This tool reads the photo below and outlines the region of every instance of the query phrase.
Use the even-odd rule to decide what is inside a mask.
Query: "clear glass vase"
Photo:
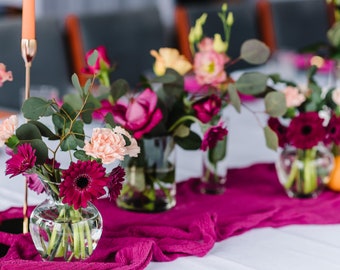
[[[279,180],[289,197],[300,198],[311,198],[316,197],[321,193],[328,181],[330,173],[333,167],[333,155],[324,145],[320,144],[310,149],[298,149],[289,145],[282,149],[279,155],[279,158],[276,163],[276,168]]]
[[[219,141],[215,147],[204,152],[203,153],[203,168],[202,175],[199,188],[201,193],[208,194],[222,194],[225,192],[226,188],[227,172],[228,168],[227,159],[227,135],[223,140]]]
[[[98,210],[92,203],[88,203],[88,207],[75,210],[73,207],[54,200],[51,197],[35,207],[30,217],[30,223],[29,227],[31,236],[35,246],[44,261],[77,261],[87,259],[93,252],[97,245],[102,233],[103,223],[101,214]]]
[[[142,151],[137,158],[129,158],[124,163],[126,178],[120,195],[117,200],[117,206],[128,210],[144,212],[161,212],[173,208],[176,204],[175,160],[174,144],[172,136],[162,136],[148,139],[141,139],[138,143]]]

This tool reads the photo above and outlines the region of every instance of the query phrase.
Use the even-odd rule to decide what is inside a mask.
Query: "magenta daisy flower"
[[[268,126],[275,132],[278,137],[279,146],[282,147],[288,143],[287,136],[287,127],[281,124],[281,122],[276,118],[270,117],[268,120]]]
[[[124,169],[120,166],[118,166],[112,170],[109,176],[110,180],[109,181],[108,187],[110,198],[111,200],[115,200],[119,195],[122,188],[122,183],[124,180],[125,173]]]
[[[228,130],[224,127],[222,126],[222,122],[220,122],[217,126],[213,126],[208,129],[205,133],[202,141],[201,148],[204,152],[205,151],[209,148],[211,149],[214,148],[219,140],[223,140],[226,135],[228,134]]]
[[[336,144],[340,144],[340,117],[338,117],[334,115],[333,114],[330,120],[326,129],[327,133],[325,141],[326,145],[327,144],[334,142]]]
[[[36,160],[35,151],[30,144],[26,143],[23,144],[18,146],[17,149],[17,153],[12,152],[11,154],[11,158],[6,161],[6,175],[11,175],[10,178],[11,178],[17,175],[21,174],[34,167]]]
[[[45,188],[43,184],[39,178],[37,174],[31,174],[23,173],[23,174],[26,178],[27,184],[29,189],[33,190],[34,191],[38,194],[45,192]]]
[[[109,178],[105,176],[105,168],[99,163],[95,161],[77,161],[77,163],[72,162],[67,170],[62,171],[62,176],[64,180],[60,185],[60,197],[63,197],[63,202],[73,206],[76,209],[87,206],[88,201],[92,201],[98,198],[106,193],[104,189],[108,182]]]
[[[323,120],[319,116],[317,112],[307,112],[303,113],[292,119],[287,131],[287,137],[290,143],[294,146],[301,149],[307,149],[316,146],[319,142],[324,141],[326,135],[326,131],[323,125]]]

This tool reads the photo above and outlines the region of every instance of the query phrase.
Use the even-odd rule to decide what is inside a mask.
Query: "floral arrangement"
[[[137,140],[146,137],[152,137],[167,134],[172,134],[176,143],[184,149],[205,149],[216,144],[216,137],[207,135],[215,132],[210,131],[208,123],[214,123],[214,130],[222,128],[216,119],[220,119],[222,110],[230,103],[239,111],[241,102],[240,97],[241,92],[250,93],[263,90],[266,86],[266,76],[258,73],[244,74],[237,82],[233,81],[226,71],[226,67],[232,65],[238,61],[243,60],[253,64],[262,64],[269,58],[269,48],[258,40],[249,40],[244,43],[240,51],[239,59],[231,59],[227,54],[232,24],[234,20],[231,12],[227,12],[227,4],[223,4],[219,15],[225,31],[223,40],[220,34],[216,33],[214,38],[205,37],[203,33],[203,27],[208,15],[204,13],[196,22],[189,35],[189,39],[194,57],[193,65],[174,48],[160,48],[159,51],[151,50],[151,54],[155,59],[153,70],[156,77],[143,81],[138,89],[130,90],[127,82],[120,79],[111,84],[109,96],[100,96],[101,108],[95,111],[95,117],[100,118],[112,123],[118,123],[131,132]],[[107,76],[110,64],[105,54],[105,49],[100,48],[103,52],[102,56],[94,66],[85,68],[84,70],[92,70],[92,74],[96,74],[99,78]],[[190,130],[190,125],[195,122],[199,123],[204,133],[203,142],[199,136]],[[87,53],[87,59],[95,49]],[[222,133],[226,133],[225,127]]]
[[[274,90],[274,88],[266,89],[272,93],[276,92],[277,100],[269,99],[265,100],[269,117],[265,131],[266,138],[268,146],[275,150],[278,146],[284,150],[288,145],[297,149],[295,154],[297,158],[293,163],[285,184],[285,188],[289,189],[294,185],[304,194],[310,194],[318,188],[318,183],[320,180],[319,171],[315,161],[320,154],[318,148],[324,144],[328,146],[339,142],[340,137],[337,125],[339,124],[338,111],[339,100],[337,98],[338,91],[333,87],[326,92],[318,84],[314,77],[317,71],[317,66],[312,66],[308,69],[306,85],[299,85],[293,82],[284,80],[277,75],[270,75],[274,83],[284,85],[283,89]],[[322,178],[327,177],[333,162],[325,169]],[[302,183],[298,184],[301,178]],[[327,152],[327,148],[323,148]]]
[[[136,157],[140,150],[136,140],[124,129],[118,126],[112,127],[108,125],[106,127],[94,128],[91,135],[85,134],[84,125],[92,123],[92,112],[98,105],[96,99],[91,98],[90,89],[95,79],[89,80],[84,87],[80,86],[77,75],[72,75],[72,82],[78,93],[65,98],[64,102],[60,104],[55,100],[48,100],[38,97],[29,97],[22,106],[22,112],[26,122],[18,126],[18,117],[14,114],[0,124],[0,143],[7,146],[6,151],[10,158],[6,162],[6,174],[12,178],[22,174],[26,179],[28,187],[39,193],[46,192],[57,202],[58,220],[67,220],[71,223],[81,220],[80,213],[89,203],[106,196],[115,201],[120,192],[125,173],[123,168],[116,164],[127,156]],[[64,256],[65,260],[78,259],[83,259],[92,253],[96,243],[92,242],[90,235],[91,224],[86,223],[78,228],[66,226],[58,239],[57,225],[47,233],[46,247],[40,251],[43,258],[52,259],[59,256]],[[74,235],[68,240],[69,233]],[[86,242],[86,249],[82,248]],[[115,167],[110,169],[109,164]],[[96,54],[92,61],[95,62]],[[42,230],[47,228],[38,228]]]

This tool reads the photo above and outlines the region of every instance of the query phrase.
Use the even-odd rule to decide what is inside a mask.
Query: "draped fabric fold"
[[[102,214],[104,222],[103,235],[96,249],[91,257],[85,261],[73,263],[60,263],[42,262],[33,244],[29,234],[21,234],[17,235],[0,232],[0,244],[10,247],[6,255],[0,259],[0,269],[36,269],[42,265],[50,269],[143,269],[152,261],[167,262],[182,256],[204,256],[213,247],[214,243],[245,232],[254,228],[267,227],[279,227],[292,224],[334,224],[340,222],[340,215],[336,214],[340,206],[340,194],[325,190],[317,199],[289,199],[278,181],[274,164],[257,164],[246,168],[238,169],[232,169],[228,170],[227,191],[221,195],[207,195],[201,194],[197,191],[198,179],[192,179],[178,184],[176,207],[166,212],[158,213],[142,213],[130,212],[116,207],[114,203],[107,200],[99,200],[96,205]],[[1,214],[0,220],[20,217],[21,209],[11,209]]]

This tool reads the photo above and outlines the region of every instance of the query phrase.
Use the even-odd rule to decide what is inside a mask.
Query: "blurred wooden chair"
[[[214,2],[210,3],[204,2],[206,3],[192,3],[185,5],[177,5],[175,11],[175,28],[179,50],[192,62],[192,56],[188,39],[190,28],[195,25],[195,21],[204,13],[207,13],[208,17],[203,27],[204,33],[205,35],[213,38],[215,33],[223,33],[222,24],[217,14],[221,9],[221,3]],[[228,51],[228,55],[233,58],[237,58],[240,54],[240,49],[243,42],[249,39],[255,38],[261,40],[262,38],[259,26],[256,7],[256,1],[235,1],[228,3],[228,11],[232,12],[234,16],[234,23],[231,30],[230,42]],[[248,67],[250,65],[243,61],[242,60],[228,69],[231,70]]]
[[[80,78],[81,84],[85,83],[86,77],[81,73],[81,69],[85,66],[85,56],[86,52],[101,45],[105,46],[107,50],[109,58],[112,64],[116,64],[116,70],[111,75],[111,79],[125,78],[134,87],[140,80],[140,76],[144,73],[152,70],[154,59],[149,53],[151,49],[158,49],[164,45],[164,31],[157,7],[130,11],[114,12],[103,14],[70,15],[66,18],[65,25],[70,51],[70,57],[72,60],[74,73],[75,71]]]
[[[270,47],[272,51],[281,50],[298,50],[314,44],[318,44],[327,43],[327,36],[326,34],[331,24],[330,9],[325,0],[258,0],[258,9],[260,21],[260,25],[263,30],[263,38],[265,43]]]
[[[37,52],[32,64],[30,81],[31,85],[50,85],[56,87],[59,91],[60,97],[69,90],[71,85],[71,81],[69,65],[67,61],[67,57],[63,33],[61,28],[60,23],[57,19],[45,18],[36,20],[36,30]],[[13,75],[13,81],[4,83],[0,90],[1,95],[0,102],[0,107],[4,107],[17,110],[20,109],[22,100],[24,96],[23,90],[25,85],[25,66],[24,61],[21,55],[21,17],[0,17],[0,38],[2,42],[0,42],[0,62],[4,63],[8,70],[12,71]]]

